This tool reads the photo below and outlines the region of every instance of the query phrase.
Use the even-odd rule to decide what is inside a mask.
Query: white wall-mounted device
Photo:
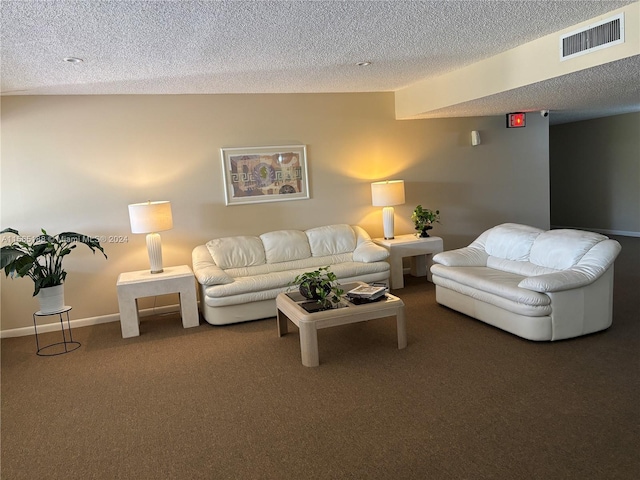
[[[475,131],[475,130],[471,132],[471,140],[472,146],[475,146],[480,145],[481,141],[480,135],[479,131]]]

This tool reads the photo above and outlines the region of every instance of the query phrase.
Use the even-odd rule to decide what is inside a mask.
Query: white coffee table
[[[310,313],[301,307],[299,293],[280,293],[276,298],[278,334],[280,338],[288,332],[287,318],[299,328],[302,364],[308,367],[314,367],[319,365],[319,358],[317,333],[319,329],[371,320],[391,316],[396,316],[397,328],[398,348],[403,350],[407,345],[406,325],[404,309],[404,304],[401,299],[388,293],[386,299],[371,303],[356,305],[344,299],[342,300],[344,307]],[[357,283],[343,285],[342,288],[347,291],[363,283],[358,281]]]
[[[195,283],[195,277],[190,267],[186,265],[181,266],[165,267],[163,272],[152,274],[149,270],[126,272],[119,275],[117,282],[117,289],[122,335],[123,339],[139,335],[139,317],[136,299],[140,298],[173,293],[179,293],[182,322],[184,328],[197,327],[199,323],[199,319]]]
[[[432,258],[434,254],[439,253],[443,251],[443,242],[442,238],[433,236],[427,237],[418,237],[414,234],[397,235],[394,239],[373,238],[373,242],[388,249],[390,254],[389,260],[390,266],[390,285],[392,289],[399,289],[404,287],[403,268],[403,257],[411,257],[410,271],[411,275],[417,277],[426,276],[428,281],[431,281],[431,275],[430,268],[433,263]]]

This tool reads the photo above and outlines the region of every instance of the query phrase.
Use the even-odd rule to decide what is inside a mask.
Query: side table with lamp
[[[173,227],[171,205],[169,201],[162,201],[150,202],[129,205],[129,213],[132,233],[147,233],[147,246],[151,270],[128,272],[120,274],[117,281],[117,290],[122,334],[123,338],[136,336],[140,335],[137,302],[138,298],[175,293],[179,294],[183,328],[195,327],[199,325],[199,319],[195,281],[195,277],[190,267],[186,265],[163,268],[160,235],[156,232],[168,230]]]

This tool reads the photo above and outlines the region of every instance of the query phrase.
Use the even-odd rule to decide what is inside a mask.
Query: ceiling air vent
[[[624,42],[624,14],[622,13],[594,24],[589,25],[585,28],[567,33],[560,37],[560,60],[566,60],[574,57],[619,44]]]

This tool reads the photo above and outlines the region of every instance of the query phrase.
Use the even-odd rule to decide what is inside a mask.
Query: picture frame
[[[306,145],[285,145],[281,146],[247,147],[220,148],[223,172],[226,205],[236,205],[305,199],[309,198],[308,176],[306,152]]]

